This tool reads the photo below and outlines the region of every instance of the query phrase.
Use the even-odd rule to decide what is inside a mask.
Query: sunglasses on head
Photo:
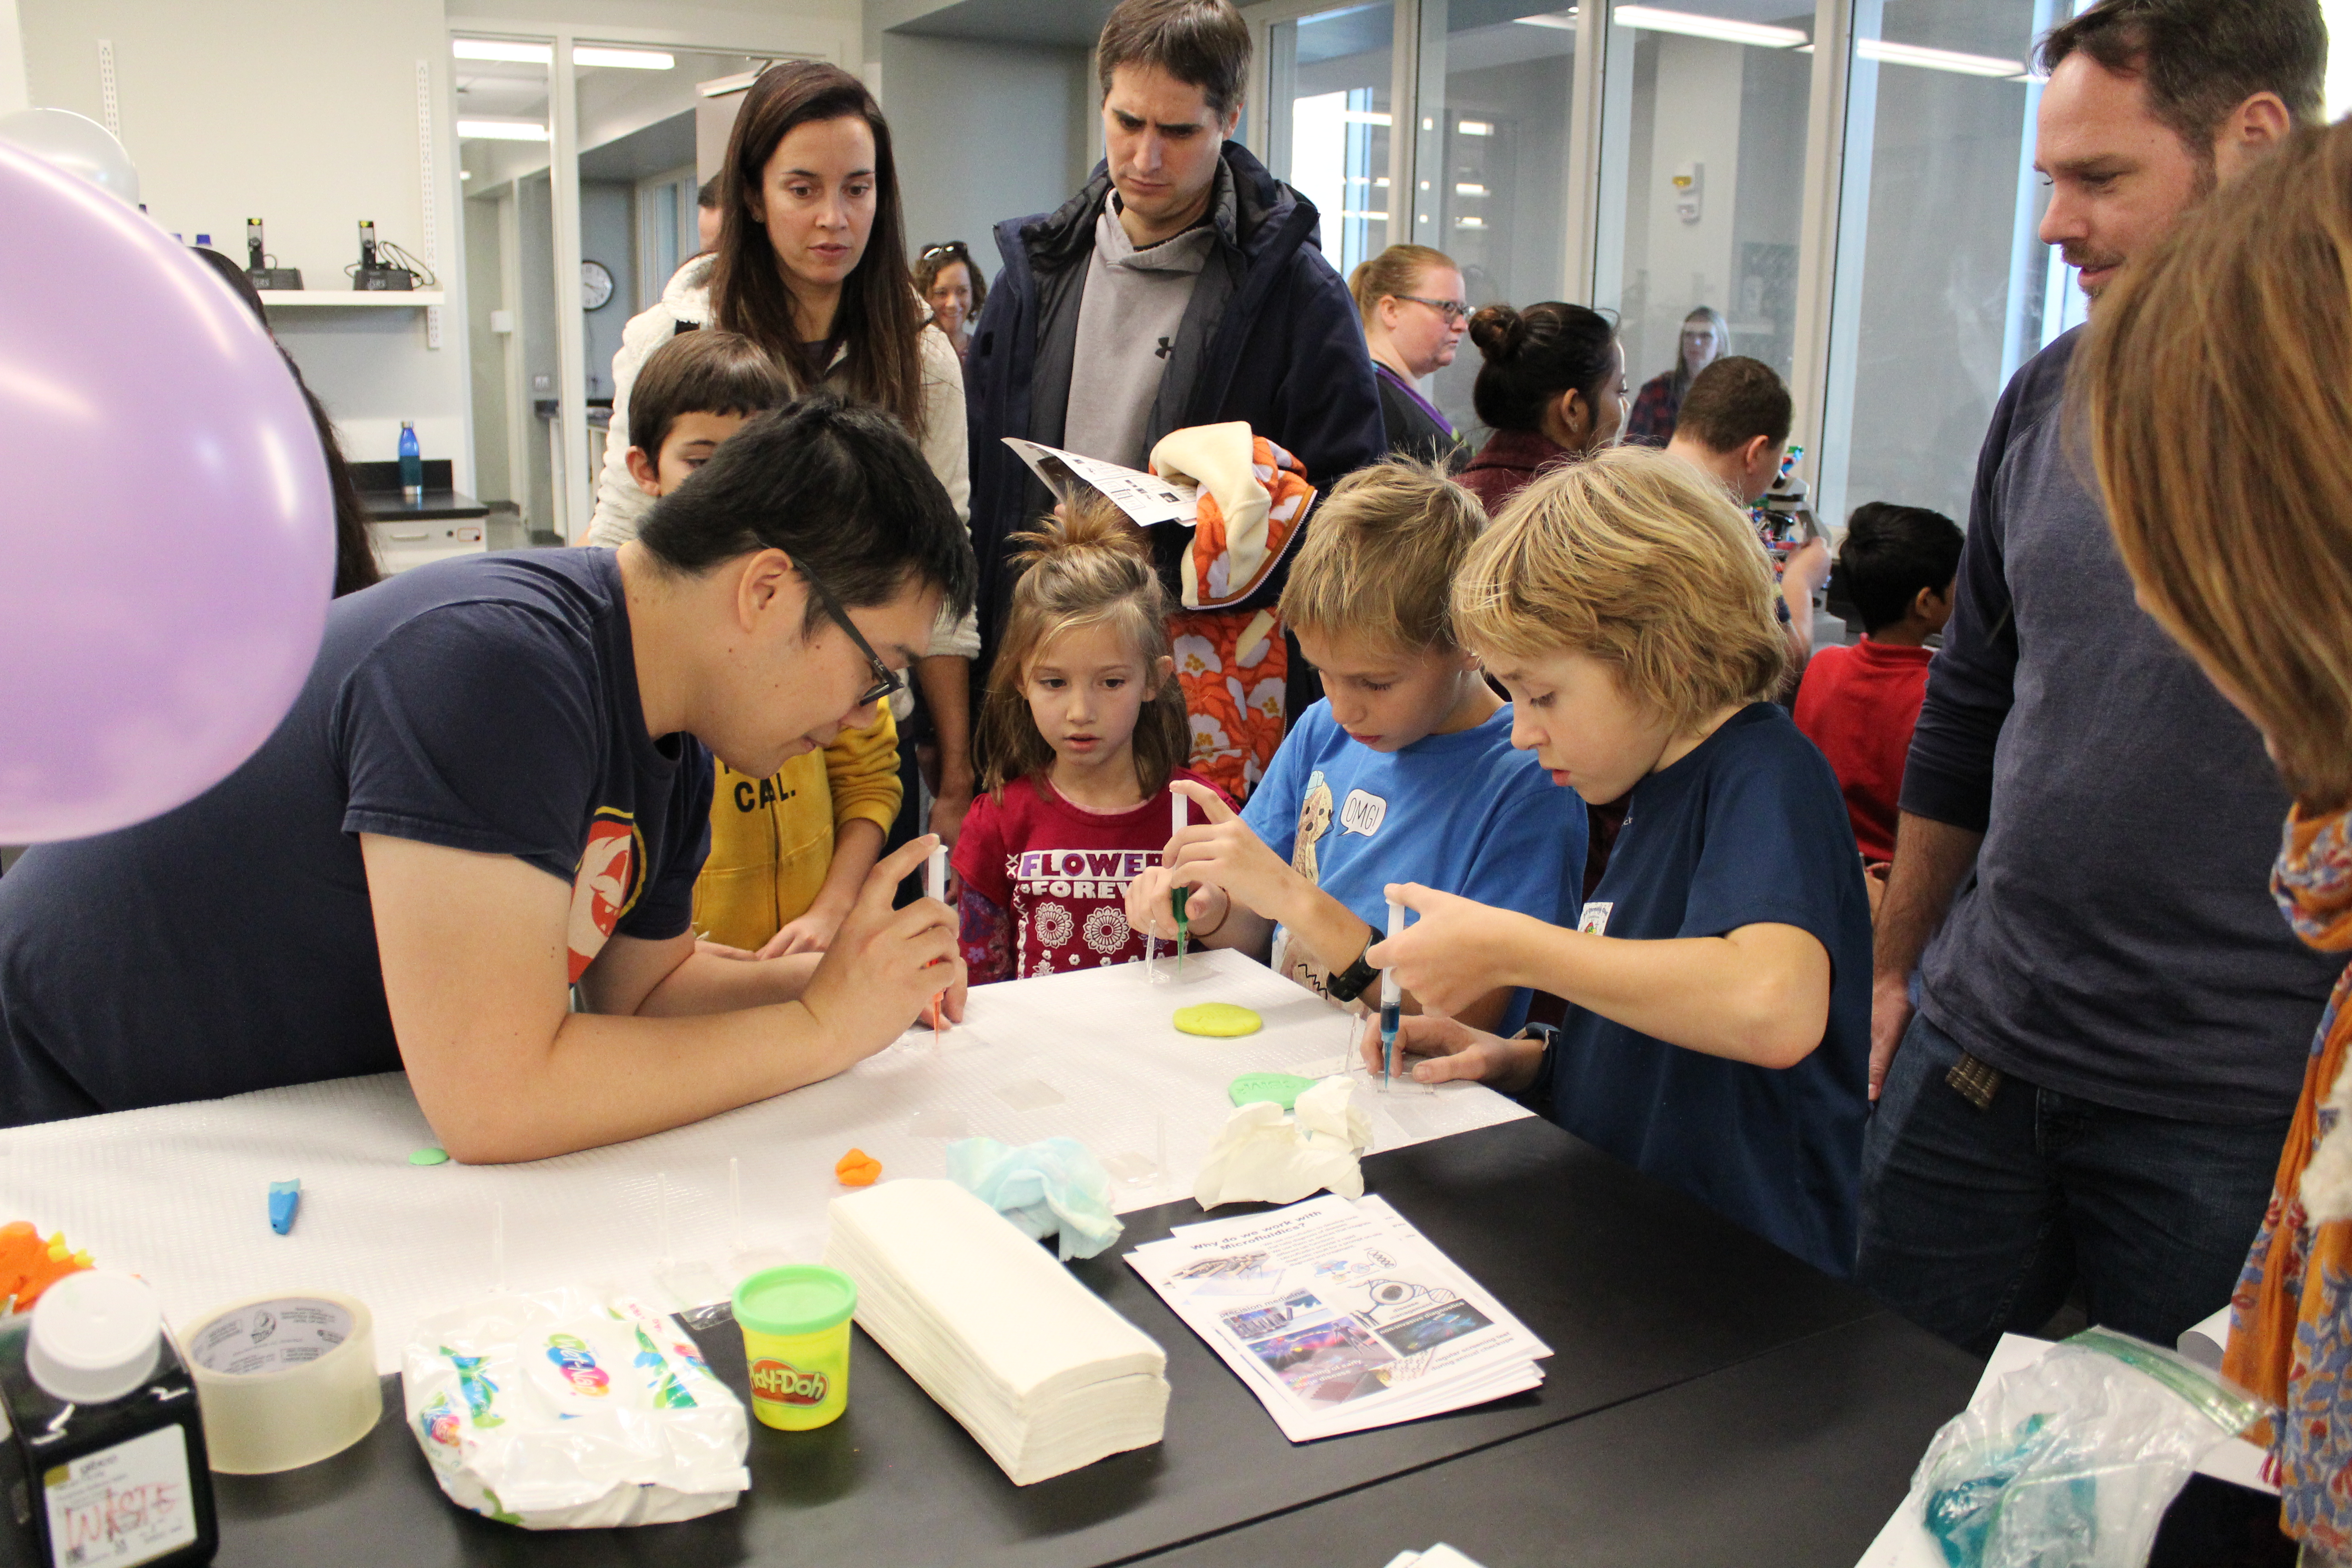
[[[969,257],[965,242],[956,241],[929,247],[921,252],[919,259],[925,261],[940,257],[948,256]]]
[[[846,635],[867,663],[874,681],[857,699],[856,707],[866,708],[887,698],[898,687],[898,677],[890,671],[850,618],[835,595],[813,573],[796,562],[794,567],[808,584],[827,616]]]

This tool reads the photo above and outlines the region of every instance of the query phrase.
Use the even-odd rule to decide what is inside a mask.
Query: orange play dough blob
[[[882,1173],[882,1163],[853,1146],[836,1163],[835,1170],[836,1180],[845,1186],[869,1186],[877,1181]]]
[[[15,1311],[28,1311],[47,1287],[68,1275],[92,1268],[90,1254],[72,1248],[59,1231],[44,1239],[30,1222],[17,1221],[0,1226],[0,1310],[6,1309],[13,1296]]]

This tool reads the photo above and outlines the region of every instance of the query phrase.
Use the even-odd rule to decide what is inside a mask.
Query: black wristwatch
[[[1527,1089],[1513,1097],[1521,1105],[1538,1115],[1553,1120],[1551,1089],[1555,1054],[1559,1045],[1559,1031],[1554,1026],[1529,1022],[1518,1034],[1517,1038],[1540,1042],[1543,1047],[1543,1055],[1535,1079]]]
[[[1330,998],[1343,1004],[1354,1002],[1377,981],[1381,971],[1367,962],[1368,948],[1381,939],[1377,931],[1367,939],[1364,949],[1348,968],[1339,973],[1327,974],[1326,992]]]

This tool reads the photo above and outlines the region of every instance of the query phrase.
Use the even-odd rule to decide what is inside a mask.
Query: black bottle
[[[20,1568],[165,1568],[210,1563],[217,1547],[217,1528],[196,1394],[190,1373],[163,1328],[160,1310],[149,1286],[129,1275],[92,1272],[71,1275],[48,1288],[33,1312],[0,1319],[0,1405],[7,1431],[0,1448],[0,1566]]]

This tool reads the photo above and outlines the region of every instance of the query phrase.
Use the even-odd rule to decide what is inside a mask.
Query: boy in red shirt
[[[1927,509],[1873,501],[1853,512],[1835,568],[1837,578],[1864,619],[1866,634],[1856,646],[1822,648],[1806,668],[1793,710],[1796,726],[1823,752],[1841,784],[1858,847],[1866,864],[1887,863],[1893,857],[1899,795],[1912,735],[1922,704],[1932,652],[1924,643],[1947,624],[1964,536],[1949,518]]]

